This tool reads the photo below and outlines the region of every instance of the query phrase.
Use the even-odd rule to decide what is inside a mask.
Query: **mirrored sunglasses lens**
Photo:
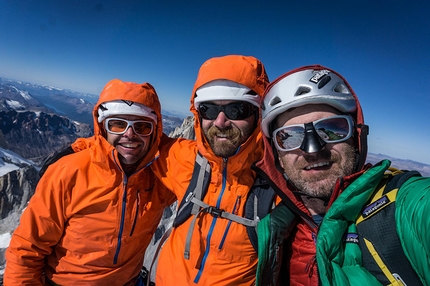
[[[317,130],[318,134],[324,141],[328,142],[332,142],[346,139],[350,132],[350,125],[347,118],[329,118],[322,120],[318,122],[314,125],[316,130]]]
[[[211,104],[204,104],[202,103],[199,107],[198,112],[199,110],[199,113],[202,117],[203,118],[207,120],[215,120],[219,112],[219,110],[218,106]]]
[[[253,105],[246,102],[236,102],[238,103],[233,103],[221,106],[213,104],[201,104],[199,108],[200,115],[205,119],[210,120],[215,120],[220,112],[223,111],[226,116],[229,120],[242,120],[248,118],[253,114],[255,109]]]
[[[235,103],[231,104],[225,106],[225,111],[227,118],[228,118],[232,120],[242,120],[248,118],[252,115],[254,110],[254,106],[251,104],[243,102],[239,103]]]
[[[292,150],[297,148],[301,145],[304,138],[304,128],[299,126],[291,126],[293,127],[288,127],[278,130],[275,135],[276,142],[278,146],[282,150],[286,151],[287,150]]]

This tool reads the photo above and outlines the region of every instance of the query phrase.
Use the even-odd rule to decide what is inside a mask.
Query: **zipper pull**
[[[313,276],[314,268],[314,267],[316,263],[316,255],[314,255],[308,263],[305,268],[305,272],[308,273],[308,277],[311,278]]]
[[[280,247],[278,243],[275,247],[275,262],[280,262]]]

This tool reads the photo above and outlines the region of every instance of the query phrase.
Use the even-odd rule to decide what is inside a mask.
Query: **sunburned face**
[[[114,134],[106,132],[107,136],[106,137],[107,141],[116,149],[119,155],[119,159],[122,164],[135,164],[145,156],[148,151],[150,147],[151,135],[147,136],[137,135],[130,125],[126,132],[122,134]],[[141,120],[152,121],[146,118],[132,115],[119,115],[114,118],[119,118],[127,120]]]
[[[229,120],[222,110],[214,120],[201,119],[201,123],[203,132],[215,155],[225,158],[229,157],[235,154],[240,145],[244,143],[254,131],[255,114],[254,114],[247,118],[242,120]],[[221,105],[225,105],[234,101],[224,101],[213,101],[214,104]]]
[[[291,181],[301,192],[310,196],[321,197],[329,197],[333,191],[335,183],[338,177],[352,174],[355,163],[355,154],[352,137],[346,141],[337,143],[326,144],[320,151],[312,153],[306,153],[300,149],[289,151],[278,151],[278,156],[284,171]],[[341,114],[339,111],[329,106],[323,105],[320,106],[312,105],[305,106],[296,108],[282,114],[278,117],[276,122],[278,127],[296,124],[302,124],[315,121],[324,118]]]

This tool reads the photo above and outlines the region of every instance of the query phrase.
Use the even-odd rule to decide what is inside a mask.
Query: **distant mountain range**
[[[44,144],[47,150],[53,151],[81,136],[91,136],[93,121],[91,113],[94,105],[98,99],[98,95],[84,93],[48,86],[13,80],[0,77],[0,117],[2,121],[0,128],[0,147],[11,150],[26,158],[32,158],[47,155],[43,152],[18,150],[23,149],[28,150]],[[172,134],[172,137],[189,136],[190,131],[193,127],[192,118],[178,111],[162,110],[163,118],[163,130],[167,135]],[[395,167],[406,169],[416,169],[424,175],[430,176],[430,165],[423,164],[415,161],[399,159],[380,154],[370,154],[368,156],[368,162],[375,163],[385,158],[390,159]],[[52,146],[56,140],[58,147]],[[13,126],[5,122],[14,122]],[[45,140],[52,142],[47,145]]]
[[[90,137],[93,133],[93,125],[92,110],[99,96],[60,89],[49,86],[40,85],[0,78],[0,117],[1,121],[0,130],[0,147],[10,150],[28,159],[39,161],[52,152],[60,149],[74,141],[79,137]],[[171,115],[180,113],[168,112],[163,115],[163,131],[169,135],[175,128],[181,124],[184,118]]]
[[[41,102],[44,106],[60,115],[66,115],[72,119],[89,124],[92,124],[92,117],[87,118],[81,116],[85,113],[90,114],[95,103],[97,103],[99,96],[94,94],[78,92],[70,90],[58,88],[51,86],[34,84],[0,77],[0,90],[5,88],[11,90],[8,92],[15,92],[22,93],[23,97],[32,97]],[[162,114],[169,117],[176,117],[183,119],[189,115],[179,111],[162,109]],[[70,110],[75,110],[76,114]]]

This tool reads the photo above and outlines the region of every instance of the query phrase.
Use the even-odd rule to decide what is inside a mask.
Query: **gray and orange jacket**
[[[208,82],[218,79],[226,79],[240,83],[254,90],[261,96],[267,83],[267,76],[260,61],[252,57],[236,56],[228,56],[219,58],[212,58],[206,63],[211,67],[206,69],[206,64],[201,68],[191,96],[191,111],[194,115],[196,141],[179,139],[172,145],[162,145],[160,151],[160,158],[151,167],[164,184],[177,195],[178,201],[182,201],[191,179],[198,150],[208,160],[212,171],[208,190],[203,200],[207,204],[221,209],[227,212],[243,216],[245,200],[256,176],[250,168],[253,162],[261,158],[262,154],[262,136],[258,127],[233,157],[223,158],[215,156],[203,134],[198,114],[194,107],[194,97],[197,89]],[[184,257],[185,242],[193,216],[172,230],[171,234],[161,251],[158,262],[156,277],[156,286],[173,285],[251,285],[255,282],[255,274],[257,263],[257,254],[251,243],[245,226],[235,222],[205,213],[200,215],[192,232],[190,253],[189,260]],[[235,72],[242,69],[243,73]]]
[[[175,196],[161,184],[147,166],[155,160],[162,132],[161,108],[155,90],[148,84],[136,85],[113,80],[113,89],[109,83],[102,92],[100,98],[93,111],[95,135],[89,140],[91,144],[81,147],[81,151],[62,158],[50,166],[39,182],[35,192],[22,216],[20,224],[14,232],[10,245],[6,253],[7,264],[4,277],[4,285],[42,285],[45,278],[57,284],[64,285],[126,285],[132,283],[142,267],[145,251],[159,222],[164,208],[175,200]],[[134,173],[128,177],[122,171],[117,152],[113,146],[109,144],[101,134],[101,129],[97,121],[97,108],[100,103],[118,99],[129,100],[143,104],[155,110],[158,118],[157,127],[152,146]]]

